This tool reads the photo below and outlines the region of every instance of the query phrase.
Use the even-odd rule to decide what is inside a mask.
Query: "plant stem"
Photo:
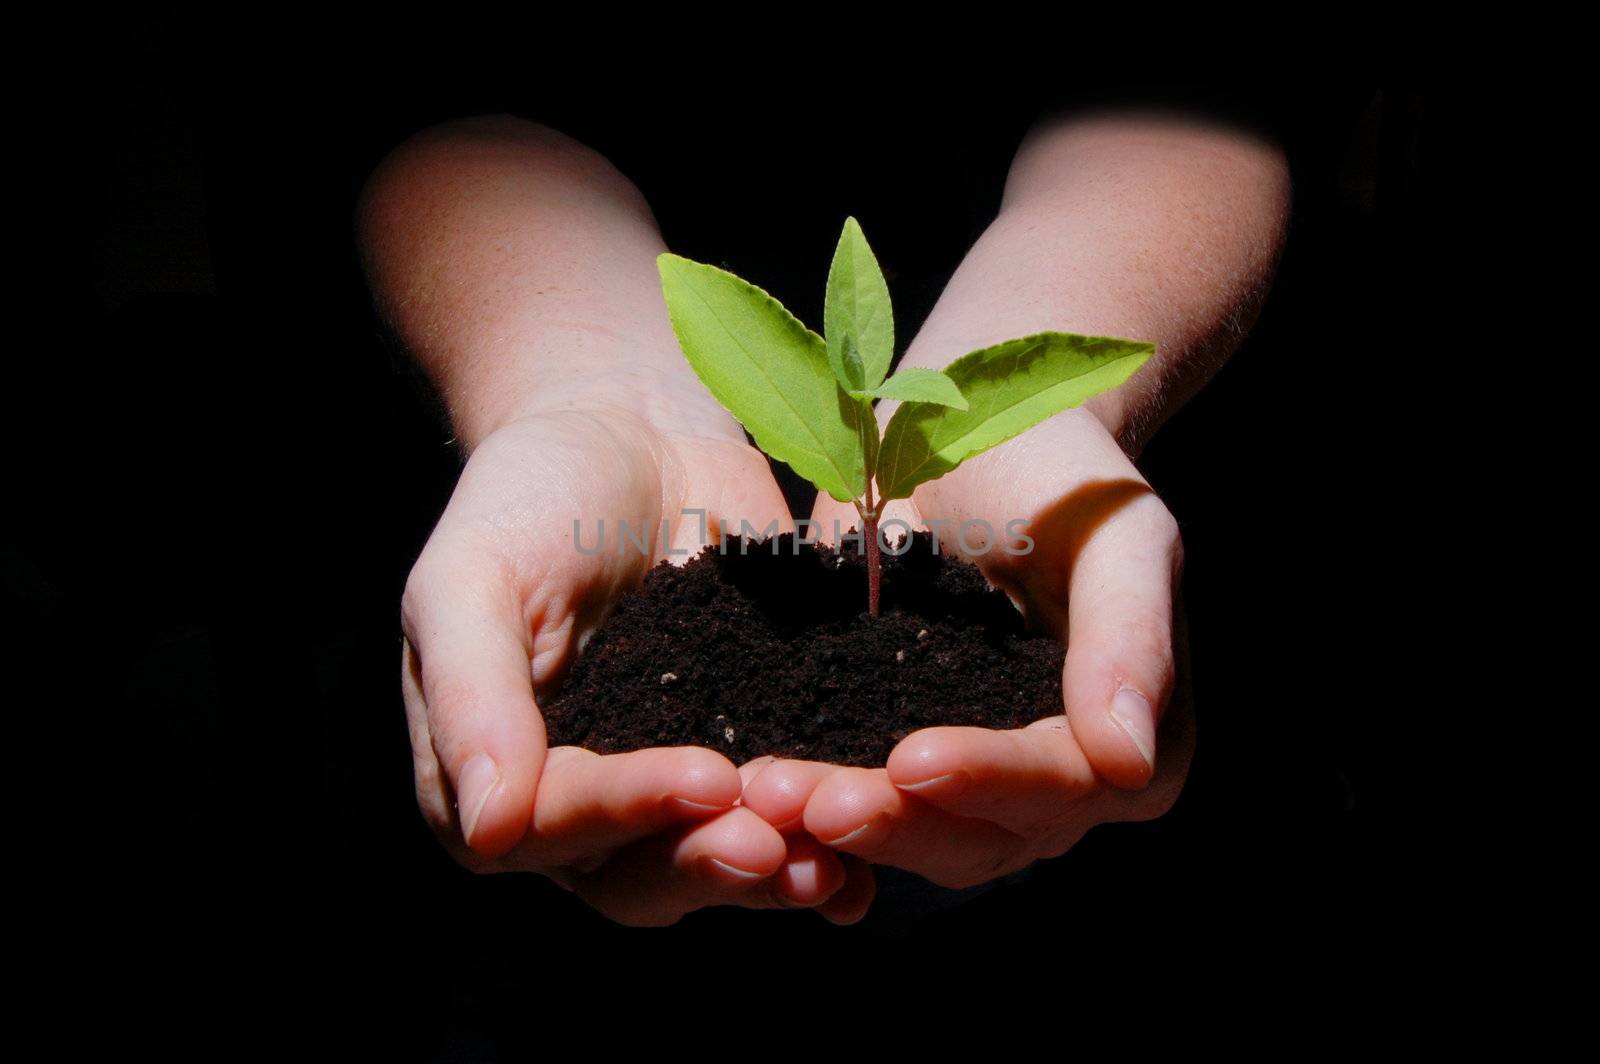
[[[868,577],[869,615],[874,618],[880,617],[881,559],[878,536],[878,513],[874,497],[872,481],[869,476],[866,489],[866,504],[864,508],[858,505],[858,512],[863,520]]]
[[[869,615],[874,618],[880,617],[881,558],[878,537],[878,520],[876,514],[865,518],[866,553],[868,574],[868,583]]]

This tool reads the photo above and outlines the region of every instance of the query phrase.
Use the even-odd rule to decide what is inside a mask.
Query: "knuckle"
[[[1179,536],[1179,527],[1175,517],[1158,495],[1148,494],[1141,497],[1133,511],[1141,532],[1152,539],[1167,542],[1175,541]]]
[[[1150,520],[1150,533],[1162,542],[1181,549],[1181,530],[1175,517],[1165,505],[1162,504],[1152,509]]]
[[[1068,659],[1077,663],[1085,682],[1093,685],[1080,691],[1089,705],[1097,705],[1099,697],[1109,698],[1116,684],[1130,682],[1151,699],[1164,699],[1174,673],[1172,619],[1166,610],[1151,606],[1115,618],[1081,641],[1074,656],[1074,648],[1069,642]]]
[[[438,584],[433,557],[426,548],[409,572],[401,598],[401,615],[403,630],[415,644],[428,608],[435,597],[433,590]]]
[[[1172,629],[1170,617],[1152,612],[1142,612],[1129,618],[1124,622],[1121,639],[1125,653],[1136,656],[1139,660],[1153,663],[1165,669],[1170,663],[1172,655]]]
[[[428,687],[427,712],[435,750],[449,750],[469,737],[463,733],[470,721],[476,719],[480,697],[474,684],[465,678],[441,670],[441,674],[432,676]]]
[[[459,531],[446,533],[442,523],[425,546],[410,570],[401,597],[402,620],[407,634],[416,641],[417,636],[425,634],[429,620],[441,607],[461,597],[464,592],[477,592],[498,574],[499,557]]]
[[[1127,515],[1129,530],[1132,535],[1173,560],[1175,564],[1181,564],[1183,549],[1181,528],[1169,508],[1156,495],[1148,495],[1139,500]]]

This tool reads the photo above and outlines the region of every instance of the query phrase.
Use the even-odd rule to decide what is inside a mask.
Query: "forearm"
[[[380,314],[440,390],[461,439],[470,449],[496,428],[525,413],[579,403],[615,404],[647,418],[663,403],[699,405],[702,398],[678,383],[686,371],[662,303],[655,259],[665,249],[648,205],[630,182],[599,154],[553,130],[509,118],[473,118],[429,130],[398,148],[369,179],[358,215],[359,243]]]
[[[1176,118],[1111,115],[1043,124],[1029,134],[1012,165],[1000,214],[968,254],[907,354],[905,364],[939,368],[965,352],[1029,333],[1054,330],[1154,341],[1158,355],[1128,386],[1091,401],[1089,408],[1131,453],[1228,358],[1253,320],[1272,274],[1285,229],[1289,199],[1288,169],[1280,151],[1241,132]]]

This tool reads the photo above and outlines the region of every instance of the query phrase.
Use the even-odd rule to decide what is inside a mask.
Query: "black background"
[[[538,91],[393,90],[286,98],[246,111],[191,91],[128,93],[95,114],[76,193],[87,207],[92,293],[65,308],[73,352],[19,385],[17,489],[29,505],[4,533],[6,588],[31,635],[23,657],[95,704],[120,745],[118,817],[137,825],[115,855],[150,890],[143,928],[155,941],[215,948],[252,963],[256,931],[294,930],[301,981],[401,1002],[427,999],[403,1027],[410,1049],[491,1048],[517,1036],[528,1001],[565,1008],[595,985],[671,996],[670,964],[688,962],[737,987],[771,966],[790,977],[888,967],[897,994],[930,977],[942,995],[960,989],[957,958],[978,958],[985,981],[1013,956],[1060,959],[1061,976],[1083,978],[1117,959],[1172,973],[1247,944],[1327,971],[1373,966],[1373,931],[1403,925],[1412,902],[1390,865],[1408,827],[1387,790],[1373,720],[1410,711],[1382,695],[1389,617],[1369,566],[1374,513],[1404,488],[1380,457],[1383,426],[1403,408],[1399,395],[1352,394],[1337,368],[1355,336],[1410,337],[1396,294],[1416,270],[1424,99],[1403,89],[1151,86],[1136,93],[1252,123],[1285,143],[1294,171],[1296,208],[1281,272],[1258,326],[1219,377],[1156,437],[1140,464],[1182,524],[1200,750],[1175,811],[1154,824],[1106,826],[1023,882],[914,923],[833,928],[809,913],[704,912],[660,933],[614,928],[542,880],[464,874],[437,847],[416,813],[398,686],[398,599],[407,571],[450,492],[459,461],[432,399],[380,336],[352,242],[352,203],[370,167],[408,133],[453,115],[505,109],[547,121],[604,151],[646,192],[673,250],[750,276],[813,324],[840,219],[857,215],[889,273],[904,342],[997,204],[1011,151],[1035,114],[1089,92],[883,88],[839,134],[837,101],[815,91],[750,91],[689,124],[616,92],[553,83]],[[89,461],[63,446],[59,406],[26,399],[63,394],[106,438]],[[919,954],[949,962],[933,976],[904,960]]]

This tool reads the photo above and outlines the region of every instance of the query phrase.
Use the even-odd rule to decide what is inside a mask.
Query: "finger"
[[[453,794],[462,839],[480,856],[496,857],[509,851],[526,833],[545,754],[545,726],[533,698],[528,646],[521,636],[522,621],[508,589],[471,564],[457,565],[425,552],[409,579],[403,605],[403,626],[415,656],[429,739]]]
[[[702,747],[654,748],[606,756],[572,748],[551,750],[535,801],[531,833],[520,849],[533,866],[572,864],[654,834],[675,823],[704,819],[732,808],[740,797],[739,771],[719,753]]]
[[[760,773],[764,767],[777,759],[772,755],[763,755],[739,766],[739,772],[742,788],[748,786]]]
[[[1024,838],[1035,839],[1069,816],[1098,790],[1096,777],[1063,716],[1057,716],[1023,729],[1001,731],[969,727],[934,727],[914,733],[896,745],[887,762],[887,775],[897,787],[948,813],[988,821]]]
[[[772,827],[748,810],[736,808],[670,836],[654,838],[626,847],[596,872],[572,877],[572,887],[581,898],[612,919],[631,926],[663,926],[675,922],[685,914],[710,905],[740,902],[782,867],[788,852],[783,840]]]
[[[842,887],[817,910],[824,918],[837,925],[846,926],[860,921],[867,913],[876,893],[875,875],[870,865],[861,859],[846,855],[841,858],[845,871],[845,881]]]
[[[1128,504],[1091,537],[1076,558],[1070,578],[1068,605],[1068,645],[1063,676],[1065,706],[1073,734],[1096,771],[1111,783],[1124,788],[1144,787],[1152,778],[1156,763],[1156,725],[1173,687],[1172,617],[1173,590],[1183,558],[1175,521],[1154,495],[1146,495]]]
[[[765,457],[742,441],[717,441],[698,434],[692,438],[692,456],[680,467],[683,480],[681,493],[668,493],[694,504],[695,510],[685,509],[680,513],[673,547],[692,556],[702,545],[718,542],[722,535],[740,535],[747,523],[757,536],[793,532],[796,524]]]
[[[457,843],[459,832],[454,815],[454,800],[449,783],[439,765],[429,732],[426,699],[423,693],[419,660],[408,639],[402,638],[402,693],[414,763],[414,788],[419,807],[426,821],[454,852],[464,849],[464,842]]]
[[[992,823],[948,814],[893,786],[885,770],[843,768],[823,779],[807,804],[804,821],[807,830],[824,844],[878,864],[888,864],[919,874],[942,886],[961,887],[982,883],[1008,870],[1026,852],[1024,840]]]
[[[713,899],[740,893],[777,872],[787,857],[788,849],[782,837],[759,817],[747,810],[735,808],[707,822],[689,829],[672,850],[673,867],[678,874],[701,885]]]
[[[808,836],[801,835],[787,840],[787,855],[782,865],[769,881],[768,891],[775,904],[784,907],[816,907],[828,902],[846,883],[847,875],[844,861],[840,855]]]
[[[785,759],[772,761],[761,768],[745,786],[742,803],[786,835],[804,830],[802,821],[807,802],[818,784],[827,776],[839,770],[839,766],[818,762]]]

